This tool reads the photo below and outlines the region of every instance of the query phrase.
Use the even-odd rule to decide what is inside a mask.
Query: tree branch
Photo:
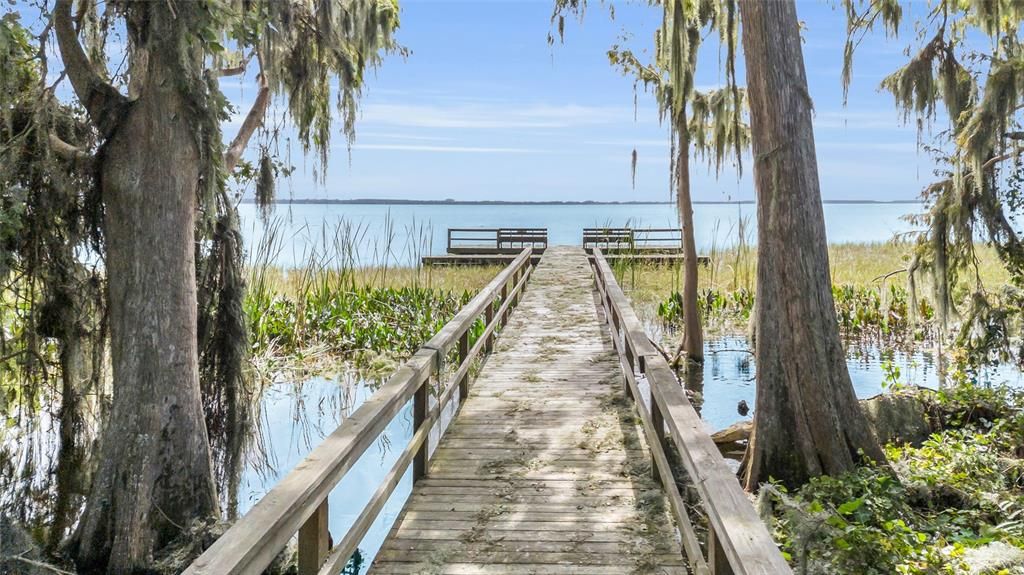
[[[261,125],[269,104],[270,96],[270,90],[268,86],[262,85],[253,105],[242,124],[238,133],[231,143],[225,154],[224,162],[225,168],[228,172],[232,171],[245,150],[255,130]]]
[[[51,132],[48,136],[49,144],[53,152],[64,159],[72,162],[86,164],[92,160],[92,155],[86,151],[65,141]]]
[[[993,157],[985,162],[981,167],[982,171],[986,171],[996,164],[1006,160],[1011,159],[1024,154],[1024,148],[1017,148],[1015,150]]]
[[[252,57],[257,54],[255,50],[244,57],[238,65],[234,66],[224,67],[211,71],[211,74],[215,77],[229,77],[244,74]],[[261,74],[262,72],[262,64],[261,66]]]
[[[128,104],[128,100],[115,88],[100,77],[96,72],[78,40],[71,13],[72,0],[56,0],[53,12],[53,23],[65,70],[75,92],[102,136],[106,138],[113,134]]]
[[[217,77],[228,77],[241,75],[245,72],[247,67],[247,63],[243,62],[243,63],[233,67],[220,68],[213,74]]]
[[[255,52],[260,69],[259,74],[260,90],[251,108],[241,126],[238,133],[232,141],[225,153],[224,162],[226,171],[231,172],[237,164],[255,131],[263,122],[270,100],[270,91],[266,77],[263,71],[263,62],[260,54]],[[241,65],[244,69],[245,62]]]

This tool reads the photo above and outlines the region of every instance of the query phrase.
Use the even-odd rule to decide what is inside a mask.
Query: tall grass
[[[829,246],[830,269],[839,322],[843,330],[852,334],[872,334],[917,339],[929,336],[928,325],[910,330],[905,271],[914,246],[904,240],[890,242],[833,244]],[[708,252],[709,264],[698,269],[699,305],[708,330],[739,331],[746,327],[755,299],[757,268],[756,246],[753,241],[751,216],[741,216],[726,230],[722,231],[719,222],[715,222]],[[638,313],[656,332],[663,333],[674,331],[681,321],[682,299],[680,293],[681,269],[676,265],[648,265],[623,262],[616,267],[616,274],[629,294]],[[992,248],[978,245],[977,249],[979,277],[985,286],[993,289],[1008,283],[1009,276]],[[930,284],[919,281],[919,309],[913,310],[918,318],[927,320],[933,311],[928,300]]]
[[[400,357],[412,352],[444,325],[468,300],[500,270],[496,267],[426,269],[421,266],[409,267],[398,262],[419,261],[421,254],[430,250],[432,234],[429,225],[416,221],[398,230],[388,213],[383,224],[383,231],[370,242],[366,226],[345,220],[321,227],[311,239],[307,225],[290,237],[285,237],[281,220],[268,222],[261,242],[253,248],[248,262],[249,288],[245,305],[256,362],[269,363],[287,358],[306,361],[348,359],[371,362],[382,356]],[[286,245],[304,245],[297,265],[286,268],[276,265]]]

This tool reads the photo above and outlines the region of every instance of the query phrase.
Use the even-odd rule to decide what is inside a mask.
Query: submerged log
[[[734,443],[748,440],[753,424],[752,420],[742,420],[734,423],[727,427],[712,434],[712,439],[716,444],[720,444]]]

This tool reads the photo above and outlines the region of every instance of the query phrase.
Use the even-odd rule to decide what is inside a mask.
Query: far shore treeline
[[[273,200],[273,204],[340,204],[363,205],[567,205],[675,205],[670,201],[515,201],[493,200],[456,200],[452,199],[438,200],[414,199],[383,199],[367,198],[345,199],[319,198],[282,198]],[[922,204],[921,199],[885,200],[840,200],[822,200],[823,204]],[[692,201],[693,205],[757,205],[755,200],[724,201]],[[243,204],[259,204],[259,199],[246,197],[241,200]]]

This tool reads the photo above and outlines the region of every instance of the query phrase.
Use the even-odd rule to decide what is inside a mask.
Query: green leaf
[[[850,515],[862,506],[864,502],[864,498],[859,498],[847,502],[840,505],[837,511],[843,515]]]

